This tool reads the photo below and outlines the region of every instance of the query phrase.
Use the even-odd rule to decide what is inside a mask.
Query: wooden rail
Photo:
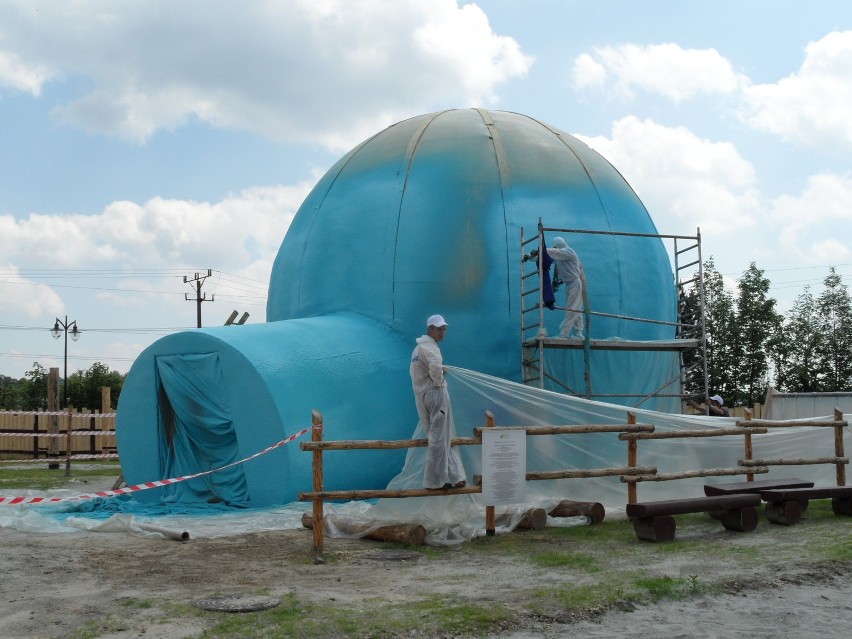
[[[482,493],[481,477],[474,476],[473,484],[464,487],[434,490],[422,488],[389,490],[381,489],[325,490],[323,476],[323,452],[328,451],[359,450],[393,450],[407,448],[427,447],[428,443],[426,439],[384,440],[349,440],[323,441],[323,420],[320,411],[313,410],[312,415],[313,428],[311,441],[300,443],[300,449],[313,453],[313,490],[298,494],[298,501],[313,501],[313,506],[311,526],[313,530],[313,546],[318,562],[324,546],[323,503],[327,500],[351,500],[383,498],[433,497],[438,496]],[[605,424],[526,426],[513,427],[525,429],[527,436],[558,435],[570,435],[596,433],[621,433],[644,434],[653,433],[654,425],[636,423],[629,412],[627,424]],[[531,472],[526,474],[527,481],[631,475],[641,474],[649,477],[657,471],[654,467],[616,467],[599,469],[579,469]],[[472,438],[452,438],[452,445],[482,445],[482,427],[476,427]],[[486,535],[495,534],[494,506],[486,506]],[[490,411],[486,411],[486,428],[496,428],[493,415]],[[600,506],[598,504],[578,504],[584,507]]]
[[[763,466],[833,464],[836,468],[836,482],[838,486],[846,486],[845,466],[850,462],[844,451],[843,431],[848,425],[847,421],[843,419],[843,413],[835,407],[833,420],[817,420],[809,419],[782,421],[764,420],[752,420],[750,414],[746,414],[746,419],[735,422],[737,426],[748,427],[756,426],[770,428],[813,427],[834,429],[834,443],[835,453],[833,457],[821,457],[794,459],[753,459],[753,453],[750,439],[747,440],[746,455],[744,460],[739,460],[739,464],[748,467]]]
[[[764,434],[768,432],[766,427],[750,421],[747,426],[738,421],[736,427],[685,431],[641,432],[626,432],[619,435],[619,439],[628,442],[628,467],[637,469],[637,441],[642,440],[664,440],[682,438],[703,438],[729,436],[744,436],[745,457],[751,460],[751,434]],[[740,460],[737,468],[722,468],[694,470],[669,473],[626,473],[621,476],[621,481],[628,484],[628,504],[638,504],[637,484],[641,482],[654,481],[669,481],[704,477],[727,476],[746,474],[752,481],[754,474],[768,473],[769,469],[764,465],[751,465],[747,466]],[[629,421],[635,422],[635,416],[631,412]]]

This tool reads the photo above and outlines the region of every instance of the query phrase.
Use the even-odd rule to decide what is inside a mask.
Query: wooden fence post
[[[67,411],[66,417],[67,423],[66,437],[67,441],[65,476],[70,478],[71,474],[72,439],[72,415],[73,407],[69,405],[66,409]]]
[[[752,436],[749,431],[744,434],[744,459],[750,462],[753,458]],[[751,421],[753,415],[751,409],[745,408],[744,421]],[[754,473],[746,473],[746,481],[750,482],[754,481]]]
[[[486,505],[485,512],[485,520],[486,536],[496,536],[495,509],[493,505]],[[492,428],[495,426],[493,413],[486,411],[486,419],[485,428]]]
[[[834,427],[835,433],[835,456],[839,458],[844,457],[844,448],[843,433],[844,429],[842,425],[838,425]],[[838,486],[845,486],[846,482],[845,471],[845,464],[838,462],[836,465],[836,478]],[[836,422],[843,422],[843,413],[835,407],[834,412],[834,418]]]
[[[637,439],[628,439],[627,465],[632,468],[637,466]],[[630,482],[628,485],[628,503],[633,504],[637,502],[637,486],[636,482]],[[636,415],[632,412],[627,412],[627,424],[636,424]]]
[[[55,413],[58,409],[58,388],[59,368],[50,368],[48,376],[48,385],[47,408],[48,412]],[[59,453],[59,437],[53,436],[48,438],[47,445],[48,469],[59,470],[59,462],[57,458]],[[53,414],[48,417],[48,433],[52,435],[58,435],[59,431],[59,422],[58,415]]]
[[[313,540],[314,550],[318,558],[323,552],[323,547],[324,541],[323,500],[321,497],[313,500]],[[315,450],[313,453],[313,491],[318,493],[323,491],[323,463],[322,450]],[[323,438],[323,424],[321,412],[314,410],[312,412],[312,436],[311,438],[313,442],[321,442]]]

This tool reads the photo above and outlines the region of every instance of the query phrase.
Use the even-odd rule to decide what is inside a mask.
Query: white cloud
[[[38,64],[28,65],[21,60],[14,52],[0,50],[0,88],[7,87],[39,96],[43,83],[48,79],[50,74],[45,68]]]
[[[192,116],[213,126],[250,130],[278,140],[319,142],[344,150],[388,124],[431,108],[493,104],[498,102],[497,87],[506,80],[524,75],[532,63],[513,39],[494,34],[483,11],[475,3],[459,7],[457,0],[302,0],[238,3],[222,0],[183,3],[181,12],[168,0],[125,1],[93,0],[71,3],[52,3],[40,6],[38,21],[29,19],[33,10],[27,1],[0,7],[0,22],[10,26],[0,33],[0,50],[15,51],[19,57],[4,75],[0,57],[0,79],[36,93],[49,76],[36,70],[54,67],[62,77],[84,78],[87,93],[55,108],[56,119],[82,128],[144,141],[159,130],[177,127]]]
[[[95,215],[49,215],[31,214],[28,218],[16,220],[10,216],[0,216],[0,250],[19,266],[34,267],[43,262],[62,268],[95,268],[120,264],[126,268],[143,267],[148,269],[173,268],[180,264],[210,264],[222,269],[238,269],[259,259],[269,261],[273,258],[296,211],[313,184],[306,183],[290,187],[259,187],[245,190],[216,203],[199,202],[154,198],[142,205],[126,201],[111,203],[102,213]]]
[[[805,49],[805,59],[799,71],[775,83],[754,85],[746,88],[744,94],[745,105],[742,117],[750,126],[777,134],[788,141],[827,148],[847,147],[852,141],[852,120],[849,116],[852,106],[852,31],[830,33],[818,41],[810,43]]]
[[[51,315],[60,313],[63,307],[63,303],[59,297],[50,287],[20,275],[20,271],[16,266],[8,264],[0,268],[0,315],[7,317],[16,314],[26,318],[35,318],[44,315]]]
[[[696,225],[709,235],[735,232],[754,225],[760,209],[759,195],[755,188],[755,172],[751,164],[741,156],[733,144],[702,139],[684,127],[668,127],[629,115],[613,123],[611,138],[577,136],[601,154],[621,172],[646,205],[660,232],[691,232]]]
[[[609,85],[614,96],[624,99],[635,99],[634,89],[660,95],[677,102],[703,94],[731,94],[737,92],[748,80],[735,71],[731,63],[714,49],[685,49],[674,43],[651,45],[622,44],[614,46],[595,47],[592,54],[584,53],[575,60],[572,72],[573,85],[577,90],[604,89]]]
[[[821,174],[812,176],[800,196],[782,195],[772,202],[769,220],[773,227],[780,229],[779,249],[790,262],[806,264],[836,264],[849,262],[851,253],[844,230],[852,220],[852,175]]]

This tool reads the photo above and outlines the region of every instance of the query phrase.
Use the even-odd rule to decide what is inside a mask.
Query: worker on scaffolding
[[[460,488],[466,486],[466,476],[459,453],[451,444],[455,431],[449,395],[443,369],[442,356],[438,343],[443,340],[448,326],[442,315],[432,315],[427,320],[427,334],[417,338],[410,365],[410,372],[417,411],[428,440],[428,444],[424,472],[424,486],[428,489],[439,489]]]
[[[583,288],[582,265],[576,252],[568,246],[566,241],[561,237],[554,237],[551,248],[546,249],[548,255],[554,260],[559,278],[565,283],[567,290],[565,317],[560,325],[560,338],[571,338],[584,339],[583,294]]]

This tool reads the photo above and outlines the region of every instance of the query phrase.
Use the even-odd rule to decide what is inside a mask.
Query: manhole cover
[[[419,559],[422,555],[416,551],[398,550],[381,550],[367,553],[363,555],[364,558],[369,559],[395,561],[415,560]]]
[[[198,600],[194,602],[195,607],[205,610],[212,611],[235,612],[247,612],[265,610],[277,607],[281,603],[280,599],[272,597],[252,595],[230,595],[228,596],[216,597]]]

